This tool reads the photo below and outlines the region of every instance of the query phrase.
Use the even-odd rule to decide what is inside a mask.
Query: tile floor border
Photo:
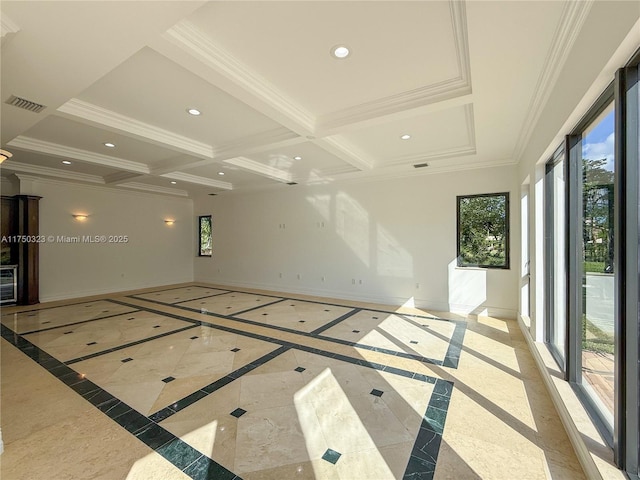
[[[9,342],[82,397],[115,422],[170,462],[180,470],[195,480],[204,480],[212,478],[227,480],[242,480],[224,467],[198,451],[171,433],[94,383],[86,379],[80,374],[45,352],[4,325],[0,325],[0,336]]]
[[[296,349],[354,364],[434,384],[433,390],[402,479],[433,479],[452,390],[453,382],[388,366],[285,341],[281,347],[176,402],[176,408],[166,408],[148,417],[140,413],[68,366],[55,358],[6,326],[0,324],[0,333],[2,337],[61,381],[153,450],[157,452],[186,474],[195,479],[216,478],[234,480],[241,480],[235,474],[195,449],[156,423],[172,415],[291,349]],[[195,327],[206,322],[191,321],[197,324],[186,327],[180,331]],[[258,335],[235,331],[240,335],[262,337]],[[162,337],[178,332],[167,332],[154,338]],[[138,344],[152,339],[147,339],[133,343]],[[215,328],[221,327],[213,325],[206,325]],[[229,331],[235,329],[221,328]]]
[[[139,298],[131,294],[128,298],[180,309],[187,311],[238,322],[267,328],[323,340],[348,346],[369,350],[388,355],[415,360],[425,363],[452,368],[458,368],[459,361],[466,328],[466,321],[453,320],[430,316],[403,314],[376,309],[352,307],[344,305],[322,302],[316,302],[285,297],[270,297],[282,299],[270,304],[266,304],[229,315],[219,314],[183,305],[166,303],[162,301]],[[325,327],[330,328],[362,310],[395,315],[405,319],[416,318],[442,321],[455,324],[455,328],[449,343],[448,349],[443,360],[435,359],[415,354],[406,353],[397,351],[322,335],[318,333],[324,331]],[[353,313],[344,315],[311,332],[306,332],[276,325],[271,325],[237,317],[236,315],[283,301],[298,301],[353,309]],[[128,306],[133,306],[123,302],[120,304]],[[249,293],[238,291],[234,293]]]
[[[38,329],[20,333],[20,335],[27,335],[35,333],[40,333],[57,329],[57,328],[61,328],[79,325],[96,321],[130,314],[139,312],[141,310],[138,309],[130,311],[106,316],[85,320],[83,320],[73,323],[64,324],[56,326],[48,327],[42,329]],[[57,307],[50,307],[53,308],[59,308]]]
[[[171,335],[183,332],[190,329],[196,328],[199,325],[190,325],[174,330],[131,342],[114,347],[106,350],[95,352],[94,353],[68,360],[64,363],[68,365],[74,364],[83,361],[107,354],[141,344],[161,338]]]

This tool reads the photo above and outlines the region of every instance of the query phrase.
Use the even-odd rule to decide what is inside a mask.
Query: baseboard
[[[263,283],[230,281],[223,279],[196,279],[195,282],[210,283],[232,287],[296,294],[356,301],[394,306],[406,305],[408,298],[386,295],[374,295],[356,291],[350,291],[316,288],[309,288],[297,286],[268,284]],[[498,307],[486,306],[479,307],[467,305],[453,305],[446,302],[430,301],[417,298],[412,298],[413,306],[417,308],[437,312],[449,312],[462,315],[477,314],[515,320],[516,316],[516,310]]]
[[[176,278],[174,279],[167,279],[162,282],[146,282],[112,288],[81,290],[50,295],[40,295],[40,303],[50,302],[102,295],[126,292],[137,290],[175,285],[193,282],[193,278]]]

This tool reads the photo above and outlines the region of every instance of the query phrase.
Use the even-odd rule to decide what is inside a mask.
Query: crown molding
[[[3,38],[9,34],[14,34],[20,31],[20,27],[5,14],[3,12],[0,16],[0,37]]]
[[[172,132],[98,106],[78,99],[73,98],[58,108],[57,112],[73,117],[80,118],[91,123],[107,127],[122,133],[129,137],[133,137],[180,152],[187,153],[203,158],[213,158],[213,147],[209,145]]]
[[[191,22],[183,20],[168,30],[163,36],[167,40],[176,45],[198,60],[262,101],[270,107],[281,113],[305,130],[311,132],[315,130],[315,117],[264,78],[225,50],[221,48],[207,35]]]
[[[513,157],[519,162],[529,141],[537,123],[556,83],[562,69],[589,13],[595,0],[567,1],[564,5],[560,20],[556,29],[541,72],[539,77],[524,121],[515,146]]]
[[[465,1],[449,1],[449,3],[458,69],[458,75],[446,80],[372,101],[320,116],[317,122],[317,131],[331,130],[366,121],[376,118],[390,115],[469,94],[472,92]]]
[[[172,159],[156,164],[150,173],[156,175],[161,175],[178,171],[209,165],[229,159],[262,152],[295,144],[304,142],[305,140],[294,132],[283,127],[240,138],[217,148],[214,154],[214,158],[203,159],[199,159],[192,161],[178,160]]]
[[[133,172],[120,171],[107,175],[103,177],[106,185],[116,185],[133,179],[142,177],[143,175]]]
[[[29,137],[19,136],[9,142],[7,145],[18,149],[72,159],[105,167],[108,167],[140,173],[147,174],[151,171],[146,164],[131,161],[115,157],[70,147]]]
[[[233,186],[231,183],[207,178],[205,177],[188,174],[179,172],[173,172],[160,175],[162,177],[178,181],[207,186],[227,190],[232,190]]]
[[[146,191],[156,193],[166,194],[176,196],[186,197],[189,195],[187,191],[165,187],[158,186],[134,182],[120,183],[117,187],[122,187],[132,189]]]
[[[99,184],[104,184],[105,182],[103,178],[99,176],[79,173],[70,171],[39,166],[26,164],[21,162],[8,160],[4,162],[1,167],[2,170],[9,170],[15,172],[20,172],[40,176],[44,176],[62,178],[69,180]],[[38,179],[37,177],[33,179]]]
[[[314,144],[322,148],[360,171],[372,170],[376,161],[358,147],[350,142],[343,135],[335,135],[313,141]]]
[[[266,165],[244,157],[238,157],[231,159],[225,160],[224,163],[230,164],[251,172],[262,175],[281,182],[292,182],[292,175],[288,172]]]
[[[417,169],[412,166],[402,165],[391,166],[387,168],[382,168],[363,174],[347,174],[335,177],[333,181],[343,183],[362,183],[377,182],[397,179],[417,177],[428,175],[434,175],[492,168],[515,167],[516,163],[512,160],[508,159],[501,159],[493,161],[472,163],[462,162],[455,164],[444,162],[440,165],[431,165],[427,167]]]
[[[21,182],[26,181],[33,182],[45,180],[41,177],[29,175],[25,175],[21,173],[14,173],[14,176]],[[45,179],[48,181],[53,181],[50,179]]]
[[[407,155],[393,158],[388,162],[383,163],[382,167],[401,165],[409,165],[413,166],[414,164],[429,161],[448,158],[472,155],[477,154],[476,143],[473,103],[464,105],[465,126],[468,142],[464,145],[429,153],[424,153],[411,155]]]
[[[192,201],[188,196],[188,192],[180,190],[168,189],[161,191],[162,187],[156,189],[148,188],[139,188],[139,190],[146,190],[146,192],[133,190],[135,187],[131,187],[131,191],[124,191],[111,185],[105,185],[102,181],[92,182],[90,178],[88,183],[84,183],[87,182],[86,176],[79,178],[83,174],[77,174],[69,176],[66,171],[64,176],[61,175],[55,178],[41,176],[25,175],[21,173],[13,173],[20,180],[36,181],[56,185],[65,186],[74,185],[72,186],[95,191],[108,191],[113,193],[117,192],[129,195],[141,196],[156,195],[161,194],[164,196],[169,195],[182,197],[174,199],[177,201]],[[134,184],[146,187],[144,184]],[[7,163],[6,161],[1,165],[3,166]],[[76,180],[82,182],[77,184]],[[36,167],[40,169],[46,167]],[[95,177],[97,180],[101,177]],[[16,168],[13,172],[17,172]]]
[[[383,168],[395,166],[413,166],[414,164],[443,159],[473,155],[477,153],[476,149],[473,147],[463,146],[439,151],[426,154],[406,155],[408,156],[398,157],[380,166]]]
[[[341,175],[345,174],[358,172],[359,170],[352,166],[347,164],[348,165],[343,165],[339,166],[324,168],[319,170],[320,175],[324,177],[330,178],[337,175]]]
[[[265,151],[308,141],[294,132],[284,127],[279,127],[268,131],[249,136],[243,137],[222,145],[214,150],[214,156],[215,160],[221,160]]]

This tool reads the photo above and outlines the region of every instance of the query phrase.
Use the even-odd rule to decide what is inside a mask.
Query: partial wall
[[[117,190],[49,180],[39,179],[21,183],[21,193],[40,196],[40,233],[45,242],[40,244],[40,302],[191,281],[193,280],[193,257],[195,253],[193,226],[193,206],[191,200]],[[73,214],[86,214],[86,220],[74,219]],[[175,219],[175,223],[169,226],[163,221],[167,218]]]
[[[202,197],[195,200],[195,215],[213,214],[213,257],[195,258],[195,280],[240,286],[384,303],[396,305],[407,304],[443,311],[483,313],[514,318],[518,302],[517,277],[519,246],[518,205],[519,191],[515,184],[516,171],[511,166],[393,179],[358,182],[343,182],[312,186],[283,186],[278,190]],[[511,269],[505,270],[460,268],[456,267],[456,195],[505,192],[511,193]]]

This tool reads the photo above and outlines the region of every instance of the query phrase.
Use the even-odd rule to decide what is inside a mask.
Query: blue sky
[[[582,149],[584,158],[593,159],[598,159],[607,158],[606,170],[613,171],[614,147],[614,110],[612,109],[593,129],[583,140]]]

